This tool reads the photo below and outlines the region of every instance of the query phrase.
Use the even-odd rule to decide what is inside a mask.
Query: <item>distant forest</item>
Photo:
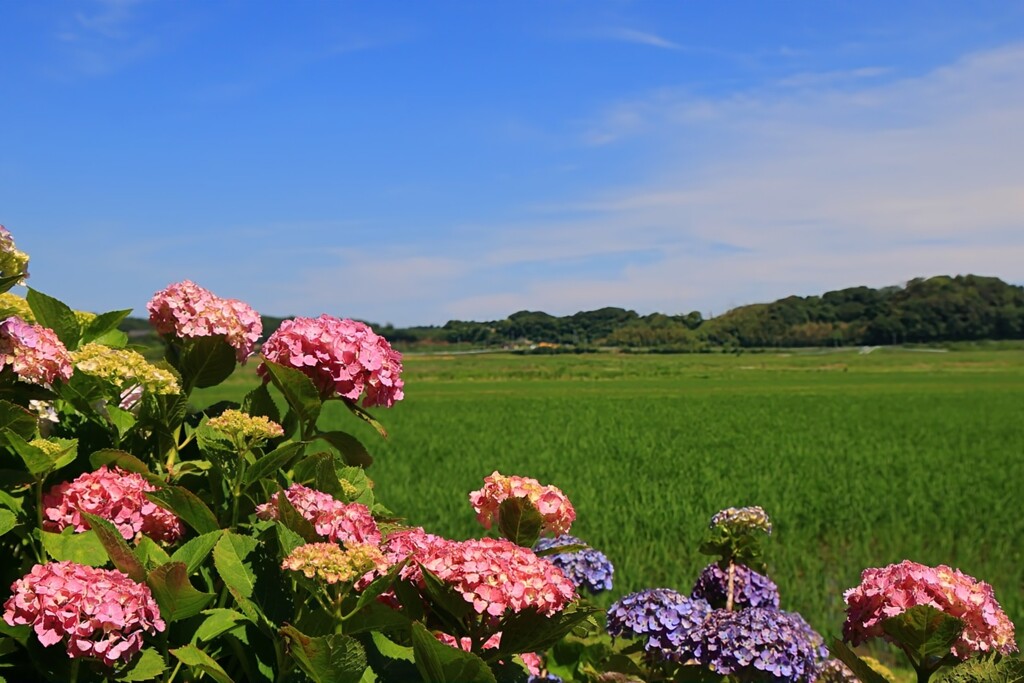
[[[707,320],[697,310],[680,316],[657,313],[642,316],[631,310],[609,307],[558,317],[537,311],[519,311],[502,320],[483,322],[452,320],[442,326],[400,327],[370,324],[399,348],[445,345],[481,347],[537,348],[541,350],[580,350],[601,347],[671,351],[703,351],[719,348],[738,348],[876,345],[983,340],[1024,339],[1024,287],[1007,284],[998,278],[968,275],[915,278],[904,285],[874,289],[862,286],[827,292],[820,296],[792,296],[769,303],[742,306]],[[150,328],[144,319],[127,319],[122,328],[137,335]],[[270,334],[283,319],[264,317],[265,334]]]

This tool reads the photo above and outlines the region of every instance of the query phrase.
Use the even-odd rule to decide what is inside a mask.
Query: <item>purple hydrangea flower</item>
[[[607,613],[607,630],[610,635],[645,639],[643,645],[645,651],[665,659],[683,661],[693,657],[693,644],[700,644],[700,636],[693,636],[711,610],[707,602],[700,599],[691,599],[671,589],[657,588],[643,590],[626,596],[612,604]]]
[[[592,548],[587,548],[573,552],[558,553],[544,557],[561,570],[578,589],[585,589],[594,595],[612,589],[613,565],[603,553]],[[587,545],[581,540],[571,535],[561,535],[554,538],[545,538],[538,540],[534,547],[535,551],[574,545]]]
[[[750,607],[761,607],[779,609],[779,592],[776,584],[768,577],[737,563],[734,567],[733,588],[733,608],[738,610]],[[709,564],[701,573],[691,593],[691,597],[704,599],[714,608],[726,608],[728,593],[728,571],[723,569],[717,564]]]
[[[690,633],[691,647],[697,660],[718,674],[743,676],[788,683],[809,683],[815,680],[821,665],[828,655],[822,639],[799,614],[764,608],[749,608],[736,611],[714,610],[705,620],[701,628]]]

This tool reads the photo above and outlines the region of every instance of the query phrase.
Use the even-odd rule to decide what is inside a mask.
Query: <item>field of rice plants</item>
[[[853,351],[817,354],[516,356],[507,354],[406,357],[406,400],[392,409],[375,412],[392,434],[386,443],[336,404],[323,420],[361,436],[377,460],[369,471],[385,504],[433,532],[460,538],[481,534],[465,495],[493,471],[530,476],[564,489],[579,513],[573,532],[607,554],[616,567],[615,591],[602,602],[643,587],[665,586],[688,592],[705,560],[696,550],[710,516],[724,506],[762,505],[773,518],[776,530],[768,546],[769,573],[779,585],[784,609],[799,610],[822,633],[837,634],[843,618],[842,590],[858,584],[860,570],[908,558],[928,564],[949,564],[990,583],[1013,621],[1024,629],[1024,515],[1020,514],[1024,479],[1024,354],[1019,350],[936,353],[883,349],[865,356]],[[238,396],[256,380],[249,367],[222,388]],[[199,403],[232,397],[220,392],[198,396]]]

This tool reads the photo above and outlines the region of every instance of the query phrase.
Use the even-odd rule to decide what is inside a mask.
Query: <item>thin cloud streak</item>
[[[644,311],[684,312],[699,307],[717,310],[794,293],[809,294],[843,286],[896,284],[914,276],[975,272],[1020,282],[1024,260],[1024,139],[1014,133],[1024,113],[1024,48],[1014,46],[970,56],[922,76],[843,92],[827,87],[798,93],[756,92],[701,103],[713,116],[696,118],[686,114],[694,103],[667,99],[663,92],[633,108],[647,141],[662,144],[649,180],[634,187],[602,190],[595,199],[542,207],[538,221],[489,227],[489,248],[470,257],[499,268],[541,259],[552,266],[548,274],[517,280],[512,276],[492,293],[479,291],[450,303],[446,309],[459,317],[494,318],[524,307],[558,313],[618,304]],[[665,256],[654,264],[623,265],[597,277],[567,281],[556,273],[560,261],[598,254],[610,255],[656,249]],[[725,154],[687,157],[673,141],[703,135]],[[710,250],[714,243],[730,244],[736,249]]]

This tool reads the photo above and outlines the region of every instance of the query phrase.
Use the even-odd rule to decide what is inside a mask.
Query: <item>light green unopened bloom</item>
[[[0,293],[0,320],[14,315],[29,323],[35,323],[36,321],[32,311],[26,299],[10,292]]]
[[[0,225],[0,274],[4,277],[21,276],[17,284],[22,284],[28,276],[27,268],[29,261],[29,256],[16,248],[13,238],[7,229]]]
[[[301,572],[308,578],[316,578],[330,584],[350,582],[373,570],[382,571],[387,570],[388,562],[379,547],[367,544],[352,544],[344,549],[333,543],[312,543],[295,548],[282,563],[282,568]]]
[[[28,444],[39,449],[51,458],[56,456],[66,449],[65,447],[57,443],[44,439],[34,439]]]
[[[97,314],[86,311],[76,311],[73,312],[80,327],[84,329],[86,327],[94,320],[98,317]]]
[[[109,382],[124,391],[139,387],[148,392],[158,394],[173,394],[180,393],[180,388],[174,375],[170,372],[152,365],[140,353],[126,349],[115,349],[92,341],[72,353],[73,362],[77,371]]]
[[[710,524],[710,528],[723,527],[735,531],[743,529],[759,529],[770,535],[772,530],[772,524],[766,512],[759,506],[749,506],[751,507],[734,508],[734,507],[723,509],[714,515]]]
[[[256,443],[282,436],[284,432],[282,427],[265,416],[252,416],[236,409],[228,409],[218,416],[210,419],[207,425],[235,440],[241,440],[247,443]]]

